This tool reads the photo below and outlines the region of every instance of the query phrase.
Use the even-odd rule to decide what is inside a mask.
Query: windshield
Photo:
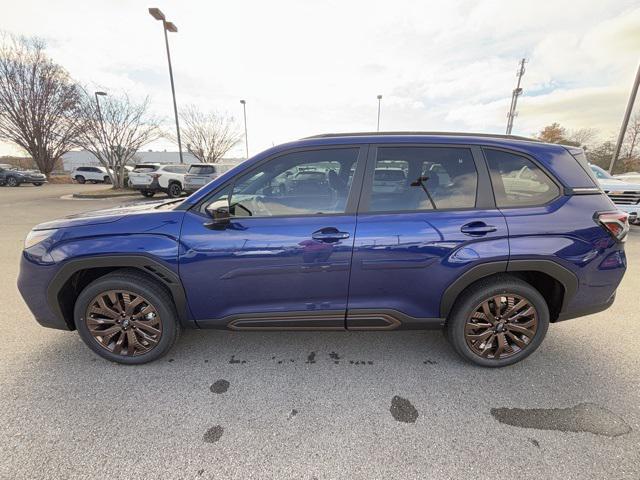
[[[614,178],[607,172],[603,169],[597,166],[594,165],[590,165],[591,169],[596,177],[596,178],[601,179],[610,179]]]

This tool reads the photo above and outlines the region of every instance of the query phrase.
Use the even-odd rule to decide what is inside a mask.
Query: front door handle
[[[324,228],[317,231],[312,234],[312,239],[325,242],[334,242],[345,239],[349,238],[350,234],[347,232],[338,231],[336,228]]]
[[[495,226],[486,224],[486,223],[479,221],[471,222],[464,225],[460,229],[462,233],[473,236],[480,236],[485,235],[488,233],[494,232],[497,230]]]

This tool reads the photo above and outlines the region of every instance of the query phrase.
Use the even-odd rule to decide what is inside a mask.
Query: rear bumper
[[[589,315],[595,314],[603,311],[607,309],[612,306],[615,300],[616,295],[615,291],[612,296],[605,302],[600,304],[592,305],[588,307],[569,310],[561,312],[556,320],[556,322],[567,320]]]
[[[46,178],[34,177],[15,177],[18,181],[18,183],[47,183],[47,182]]]
[[[152,192],[165,191],[159,184],[156,178],[149,184],[137,184],[130,182],[129,184],[130,188],[140,191],[148,191]]]

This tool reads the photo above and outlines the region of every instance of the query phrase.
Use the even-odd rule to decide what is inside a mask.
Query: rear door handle
[[[471,222],[464,225],[460,229],[462,233],[473,236],[480,236],[485,235],[488,233],[494,232],[497,230],[495,226],[487,224],[483,222]]]
[[[324,228],[313,233],[311,237],[315,240],[327,242],[333,242],[349,238],[350,236],[349,232],[341,232],[334,228]]]

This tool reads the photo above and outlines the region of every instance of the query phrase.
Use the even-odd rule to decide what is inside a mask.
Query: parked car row
[[[9,164],[0,164],[0,185],[5,185],[11,187],[17,187],[24,183],[30,183],[36,186],[41,186],[45,183],[47,183],[46,176],[35,170],[24,170]]]
[[[604,192],[611,199],[618,209],[629,214],[629,223],[640,224],[640,183],[631,183],[631,180],[623,180],[622,178],[613,176],[603,169],[595,165],[590,165],[591,169],[598,181]]]

